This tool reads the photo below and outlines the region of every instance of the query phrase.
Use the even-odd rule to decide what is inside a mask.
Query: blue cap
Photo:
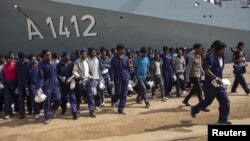
[[[84,48],[83,49],[82,48],[80,52],[82,53],[83,52],[87,52],[89,51],[85,48]]]

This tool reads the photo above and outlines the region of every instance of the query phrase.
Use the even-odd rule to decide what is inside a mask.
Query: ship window
[[[204,18],[206,18],[206,15],[203,15]]]
[[[209,15],[210,19],[212,16],[213,15]]]
[[[123,16],[120,16],[120,19],[123,19]]]
[[[198,8],[200,4],[199,2],[196,2],[195,1],[194,6]]]

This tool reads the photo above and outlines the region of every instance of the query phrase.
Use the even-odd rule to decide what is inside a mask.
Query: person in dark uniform
[[[152,47],[148,47],[148,54],[147,55],[150,62],[150,64],[151,64],[155,57],[155,51],[154,53]]]
[[[75,88],[71,89],[70,86],[70,82],[68,82],[68,79],[72,76],[73,76],[72,72],[74,64],[72,61],[70,61],[69,53],[66,51],[64,51],[62,55],[63,58],[62,59],[57,65],[57,72],[59,80],[59,82],[61,90],[61,107],[62,111],[61,114],[65,114],[67,108],[66,103],[67,105],[67,97],[69,98],[69,102],[71,106],[71,112],[73,116],[73,119],[78,119],[79,115],[78,115],[76,98],[75,93]]]
[[[106,55],[107,50],[103,47],[102,46],[100,50],[101,56],[98,58],[99,60],[101,73],[103,77],[105,84],[106,87],[111,98],[114,94],[112,91],[112,88],[110,75],[109,70],[111,67],[111,59],[107,56]],[[102,90],[101,93],[101,106],[105,107],[105,99],[104,90]]]
[[[239,42],[237,48],[237,50],[233,52],[233,56],[232,61],[234,64],[234,70],[235,78],[231,91],[231,93],[235,93],[238,86],[240,84],[244,90],[247,95],[249,95],[250,94],[250,90],[247,84],[243,75],[246,71],[246,66],[247,66],[245,57],[245,53],[243,52],[244,44],[243,42]]]
[[[223,84],[222,83],[224,64],[224,58],[226,50],[226,45],[222,42],[215,45],[214,49],[214,53],[206,58],[205,63],[204,61],[205,75],[205,80],[203,86],[204,94],[205,98],[202,102],[201,100],[197,105],[191,107],[191,115],[194,119],[198,113],[199,113],[201,109],[205,109],[207,107],[212,103],[215,98],[218,100],[219,104],[219,116],[218,123],[221,124],[231,124],[231,123],[228,119],[228,118],[230,111],[230,102],[227,94],[225,88],[221,86],[217,87],[216,87],[212,84],[212,80],[213,81],[219,85]]]
[[[165,94],[163,98],[162,96],[163,101],[165,101],[169,98],[171,97],[170,93],[174,84],[174,71],[172,63],[172,58],[170,54],[169,53],[169,48],[166,46],[164,46],[163,49],[164,54],[161,57],[163,62],[162,67],[162,71],[164,82]]]
[[[39,64],[38,81],[39,81],[38,91],[43,91],[46,96],[47,96],[44,103],[44,111],[45,119],[44,124],[48,124],[53,116],[55,116],[55,110],[57,110],[60,105],[61,94],[59,84],[57,77],[56,62],[52,61],[51,53],[49,50],[45,49],[43,51],[43,56],[44,60]],[[53,102],[53,106],[52,104]]]
[[[29,87],[28,86],[29,90],[29,95],[31,99],[31,101],[33,108],[34,119],[37,120],[39,119],[40,109],[39,103],[36,103],[35,100],[35,96],[37,95],[38,85],[38,66],[39,64],[34,55],[30,55],[29,60],[30,58],[30,63],[28,68],[27,71],[27,77],[25,82],[26,82]]]
[[[32,110],[31,101],[30,97],[28,96],[29,94],[29,90],[27,84],[26,86],[24,85],[28,83],[24,82],[26,81],[27,69],[29,65],[29,60],[28,60],[23,52],[18,52],[18,55],[19,61],[16,62],[17,66],[18,76],[17,82],[18,94],[18,98],[19,114],[19,118],[22,119],[25,117],[25,96],[27,99],[27,105],[29,113],[30,114],[32,114]]]
[[[118,100],[119,99],[118,113],[121,114],[126,115],[126,113],[124,110],[126,104],[128,89],[128,83],[130,78],[129,73],[129,66],[128,59],[126,55],[124,55],[125,49],[124,45],[120,44],[116,46],[117,54],[112,58],[111,63],[111,67],[110,71],[111,75],[111,81],[114,88],[115,86],[115,94],[112,98],[112,105],[114,105]]]

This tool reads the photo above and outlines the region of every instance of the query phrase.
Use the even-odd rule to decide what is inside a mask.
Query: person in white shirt
[[[178,54],[176,58],[173,61],[173,67],[175,71],[177,79],[176,82],[176,93],[177,97],[180,97],[181,95],[181,86],[184,86],[185,89],[184,79],[185,63],[185,57],[184,59],[182,50],[178,50]],[[184,89],[182,92],[183,94],[186,93]]]
[[[76,79],[76,90],[79,89],[83,91],[77,92],[76,93],[77,104],[78,112],[80,109],[80,105],[82,92],[84,92],[87,98],[88,105],[89,109],[89,113],[91,117],[96,117],[95,109],[95,105],[94,96],[92,92],[91,91],[91,80],[90,70],[87,57],[87,52],[89,52],[85,49],[82,49],[80,53],[82,53],[81,54],[80,58],[75,61],[72,73]]]
[[[156,86],[159,84],[160,85],[161,95],[163,98],[165,93],[164,90],[164,85],[162,75],[162,61],[160,57],[160,55],[161,54],[157,53],[155,54],[155,58],[153,62],[152,63],[152,68],[154,72],[153,74],[154,74],[153,78],[154,82],[154,85],[152,89],[152,98],[156,97],[155,96],[155,94]],[[164,99],[163,100],[164,102]]]
[[[92,92],[94,95],[96,110],[98,110],[100,105],[102,101],[101,102],[101,97],[104,97],[101,95],[105,93],[101,92],[102,91],[103,91],[100,87],[100,83],[103,79],[102,74],[101,76],[100,65],[98,58],[96,56],[96,50],[93,48],[89,48],[88,51],[89,55],[88,60],[90,74],[92,75],[92,80],[91,78],[92,84]],[[96,90],[93,89],[96,88]]]

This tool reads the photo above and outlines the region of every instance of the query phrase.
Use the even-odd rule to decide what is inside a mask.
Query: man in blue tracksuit
[[[169,48],[166,46],[164,46],[163,49],[164,54],[161,57],[163,62],[162,67],[163,76],[164,82],[165,93],[165,97],[162,97],[162,98],[164,101],[170,97],[171,97],[170,93],[174,84],[174,78],[173,80],[174,72],[172,64],[172,58],[170,54],[169,53]]]
[[[250,89],[247,84],[243,75],[246,71],[246,64],[245,53],[243,52],[244,44],[243,42],[239,42],[237,47],[237,51],[234,51],[233,55],[233,59],[232,60],[234,64],[234,70],[235,78],[234,82],[232,86],[231,92],[234,93],[235,93],[238,86],[240,84],[244,90],[247,95],[249,95],[250,93]]]
[[[75,94],[75,88],[73,89],[70,88],[70,83],[71,82],[67,83],[67,80],[73,75],[72,72],[74,64],[72,61],[70,61],[69,53],[65,51],[64,53],[63,51],[62,57],[63,57],[61,61],[57,64],[57,73],[59,80],[59,82],[61,90],[61,104],[62,114],[65,114],[66,111],[67,97],[68,96],[71,107],[71,112],[73,116],[73,119],[77,119],[78,118],[77,109],[77,104]]]
[[[27,97],[27,103],[29,114],[33,113],[32,112],[32,109],[30,97],[28,96],[29,94],[28,86],[26,85],[25,87],[26,82],[25,84],[26,78],[25,80],[27,73],[27,69],[29,65],[29,60],[27,59],[26,58],[23,52],[19,52],[18,54],[19,60],[16,64],[17,64],[18,77],[17,81],[18,95],[18,100],[19,114],[19,118],[22,119],[25,117],[25,97]]]
[[[46,98],[44,105],[44,111],[45,119],[44,124],[48,124],[50,121],[52,117],[53,112],[58,109],[58,108],[60,105],[61,94],[59,84],[57,77],[56,62],[54,62],[52,61],[51,52],[46,49],[45,48],[42,52],[44,60],[39,64],[39,75],[38,73],[39,89],[37,90],[42,90],[47,97]],[[53,105],[51,105],[52,103],[53,101]]]
[[[31,55],[30,58],[30,62],[29,66],[27,70],[27,75],[26,75],[27,77],[25,82],[26,82],[29,87],[29,94],[33,108],[33,111],[34,117],[37,121],[39,119],[40,109],[39,103],[36,103],[35,100],[35,96],[37,95],[38,85],[38,65],[39,65],[38,61],[37,61],[35,56]]]
[[[120,44],[116,46],[117,54],[112,58],[111,63],[111,70],[110,68],[111,74],[111,79],[113,87],[115,87],[115,95],[113,95],[112,100],[112,105],[118,101],[119,98],[118,114],[124,114],[125,116],[126,112],[124,110],[126,104],[128,89],[128,83],[130,78],[129,73],[129,65],[127,56],[124,55],[125,47],[121,44]]]
[[[192,107],[191,108],[191,115],[194,119],[201,109],[204,109],[210,105],[216,97],[219,103],[219,116],[218,123],[223,124],[231,124],[231,122],[227,120],[230,112],[230,102],[227,94],[225,88],[221,87],[223,86],[215,87],[212,83],[213,79],[217,84],[221,85],[222,83],[221,79],[223,78],[224,61],[224,57],[226,50],[226,45],[223,43],[218,43],[215,47],[214,49],[215,53],[207,57],[204,63],[205,73],[205,81],[203,85],[204,94],[205,98],[204,100],[199,102],[198,104]]]
[[[106,49],[102,47],[101,47],[100,51],[101,55],[99,58],[99,61],[101,73],[103,77],[105,83],[105,87],[106,86],[110,96],[111,97],[115,94],[112,92],[112,88],[110,75],[109,71],[111,67],[111,59],[107,56],[106,55]],[[104,95],[104,91],[101,91],[101,106],[105,106]]]

